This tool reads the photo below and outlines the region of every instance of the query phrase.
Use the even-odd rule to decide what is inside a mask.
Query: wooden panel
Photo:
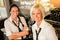
[[[60,0],[50,0],[50,4],[51,3],[55,5],[53,6],[60,7]]]

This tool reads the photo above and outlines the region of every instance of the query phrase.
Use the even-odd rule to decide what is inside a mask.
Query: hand
[[[27,26],[24,25],[23,29],[23,33],[27,35],[29,34],[27,28],[28,30]]]
[[[24,25],[23,30],[27,30],[28,29],[27,26]]]

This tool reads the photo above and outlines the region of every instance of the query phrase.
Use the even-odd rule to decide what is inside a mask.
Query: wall
[[[53,6],[60,7],[60,0],[50,0],[50,4],[51,3],[55,5]]]

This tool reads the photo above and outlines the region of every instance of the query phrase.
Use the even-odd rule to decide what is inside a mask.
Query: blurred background
[[[0,0],[0,40],[6,40],[5,37],[4,23],[4,22],[9,16],[9,9],[10,5],[14,3],[14,4],[18,5],[21,11],[21,15],[24,16],[28,25],[29,28],[33,23],[30,18],[30,14],[29,16],[30,12],[30,10],[33,4],[34,5],[36,3],[40,3],[45,9],[45,20],[51,24],[52,24],[55,29],[56,29],[56,33],[58,37],[59,40],[60,40],[60,0]],[[31,38],[31,35],[30,36]]]

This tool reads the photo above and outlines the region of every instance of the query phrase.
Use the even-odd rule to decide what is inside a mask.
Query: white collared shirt
[[[41,30],[38,36],[38,40],[58,40],[57,35],[56,37],[55,29],[52,27],[53,26],[43,20],[42,21],[42,22],[39,27],[41,28]],[[32,26],[33,38],[33,40],[36,40],[36,31],[34,30],[37,30],[38,32],[39,28],[37,28],[37,24],[36,23],[33,25]]]
[[[8,36],[12,34],[14,32],[19,32],[18,28],[13,24],[11,16],[6,20],[5,20],[4,24],[6,33],[6,36]],[[20,17],[20,18],[24,25],[27,25],[25,19],[22,17]],[[21,22],[19,26],[22,31],[23,28]],[[17,38],[20,39],[21,39],[21,37]]]

